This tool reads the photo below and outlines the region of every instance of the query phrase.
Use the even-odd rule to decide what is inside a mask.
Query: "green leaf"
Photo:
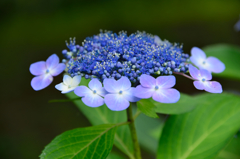
[[[212,56],[216,57],[224,63],[226,68],[223,72],[218,74],[213,74],[216,76],[227,78],[240,80],[240,74],[237,72],[239,72],[240,64],[239,60],[240,58],[240,48],[237,46],[230,45],[224,44],[216,44],[218,45],[213,45],[205,47],[203,49],[207,55],[208,56]]]
[[[188,113],[177,115],[172,115],[168,120],[163,130],[159,145],[158,152],[158,159],[200,159],[210,159],[216,157],[219,151],[224,148],[230,138],[237,132],[240,127],[240,100],[239,96],[228,94],[207,94],[201,95],[195,98],[196,101],[198,101],[198,106],[192,111]]]
[[[111,111],[105,104],[102,106],[94,108],[86,106],[81,100],[74,100],[73,102],[75,103],[80,110],[88,119],[93,125],[107,124],[112,123],[118,123],[127,121],[126,111]],[[131,138],[130,130],[128,125],[123,125],[117,129],[114,140],[114,144],[131,159],[134,159],[133,150],[133,144]],[[73,92],[66,94],[68,98],[73,99],[77,97]],[[87,83],[91,80],[87,80],[83,78],[82,79],[80,84],[83,85],[87,85]]]
[[[67,131],[53,139],[51,143],[47,145],[40,156],[41,159],[58,159],[63,158],[74,159],[78,158],[79,159],[104,159],[107,157],[111,150],[113,145],[114,136],[117,126],[117,125],[110,124],[108,125],[102,125],[90,127],[82,128],[78,128],[73,130]]]
[[[146,99],[152,102],[156,107],[155,111],[158,113],[167,114],[179,114],[191,111],[192,110],[196,107],[197,103],[197,99],[196,101],[195,98],[182,93],[181,94],[180,100],[176,103],[167,104],[163,103],[160,103],[151,99]]]
[[[138,139],[141,146],[143,148],[146,150],[147,150],[153,154],[156,154],[157,151],[158,141],[162,131],[166,117],[167,116],[160,115],[159,118],[152,118],[147,116],[143,114],[140,114],[138,118],[136,118],[136,127]]]
[[[219,153],[217,158],[215,159],[240,159],[240,137],[238,136],[234,137],[230,140],[230,141],[228,145]]]
[[[127,159],[123,157],[114,152],[112,152],[108,155],[107,159]]]
[[[158,116],[155,111],[155,105],[153,105],[153,103],[147,99],[141,99],[141,100],[137,102],[137,106],[141,112],[142,112],[146,115],[153,118],[158,118]]]

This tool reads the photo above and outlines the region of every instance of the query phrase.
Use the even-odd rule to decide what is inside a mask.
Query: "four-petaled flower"
[[[134,96],[133,93],[133,92],[135,88],[131,87],[131,83],[129,79],[128,78],[123,76],[119,80],[111,79],[106,79],[103,81],[105,90],[109,93],[105,95],[104,100],[108,108],[114,111],[119,111],[124,110],[128,108],[130,104],[129,102],[136,102],[141,99]]]
[[[134,91],[134,95],[139,98],[149,98],[151,97],[156,101],[163,103],[173,103],[177,102],[180,98],[180,93],[176,89],[170,88],[173,87],[175,85],[176,81],[175,77],[173,76],[161,76],[155,79],[155,78],[149,75],[146,75],[144,74],[140,76],[140,81],[141,85],[137,86],[135,90]]]
[[[104,100],[103,98],[106,94],[106,92],[104,88],[102,86],[101,82],[97,79],[95,78],[90,81],[88,85],[89,87],[89,88],[85,86],[81,86],[77,87],[74,91],[75,94],[81,97],[83,97],[82,99],[83,103],[87,105],[87,106],[94,107],[98,107],[104,104]]]
[[[205,69],[209,71],[209,72],[220,73],[224,71],[225,67],[225,65],[218,59],[214,57],[209,57],[207,58],[205,53],[199,48],[197,47],[193,47],[191,50],[191,54],[192,56],[190,58],[191,62],[195,65],[201,69]]]
[[[59,63],[59,59],[57,55],[56,54],[52,54],[46,61],[41,61],[34,63],[30,65],[30,71],[33,75],[37,76],[32,79],[31,84],[32,88],[37,91],[45,88],[50,85],[53,80],[53,76],[56,76],[63,72],[65,68],[65,64],[61,63]]]
[[[72,91],[76,88],[77,88],[79,84],[81,81],[81,76],[79,75],[80,76],[75,76],[72,78],[68,75],[64,75],[63,80],[63,82],[55,86],[55,88],[59,90],[59,91],[63,91],[60,93],[68,93]]]
[[[190,74],[196,81],[193,82],[194,86],[198,89],[200,90],[204,90],[211,93],[222,93],[222,87],[220,83],[215,81],[208,81],[212,79],[212,76],[210,72],[204,69],[199,70],[195,67],[191,65],[189,65],[189,72]]]

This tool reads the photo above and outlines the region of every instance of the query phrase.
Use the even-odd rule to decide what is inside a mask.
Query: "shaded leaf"
[[[240,127],[240,100],[239,96],[228,94],[206,94],[195,97],[195,100],[198,100],[198,106],[191,112],[179,115],[172,115],[165,124],[168,125],[164,127],[160,141],[158,151],[158,158],[171,159],[209,159],[217,156],[218,152],[225,147],[228,142],[229,138],[233,136],[237,132]]]
[[[164,103],[160,103],[151,99],[146,99],[152,102],[156,107],[155,111],[158,113],[169,114],[179,114],[191,111],[192,110],[196,107],[197,103],[197,101],[192,97],[188,95],[181,93],[181,95],[180,100],[176,103],[170,103],[168,104]]]
[[[240,58],[240,48],[237,46],[230,45],[224,44],[218,44],[216,45],[211,45],[203,48],[203,49],[207,55],[208,56],[212,56],[216,57],[224,63],[226,68],[223,72],[218,74],[213,74],[216,76],[227,78],[240,80],[240,74],[236,72],[239,72],[240,64],[239,60]]]
[[[147,150],[153,154],[156,154],[157,151],[158,141],[162,131],[166,117],[167,116],[161,115],[157,119],[149,117],[143,114],[140,114],[138,118],[136,118],[136,126],[139,143],[145,150]]]
[[[220,152],[218,155],[219,156],[215,159],[240,159],[240,136],[235,135],[235,137],[231,138],[230,141],[226,147],[227,148],[225,148],[221,151]]]
[[[58,159],[63,158],[74,159],[78,158],[79,159],[104,159],[107,157],[111,150],[113,145],[114,136],[117,126],[112,124],[110,125],[111,124],[107,125],[102,125],[90,127],[82,128],[78,128],[73,130],[67,131],[53,139],[50,144],[47,145],[40,156],[41,159]]]
[[[81,100],[76,100],[72,102],[74,102],[80,110],[88,119],[91,123],[91,124],[96,125],[114,123],[118,123],[127,121],[127,119],[126,110],[122,111],[111,111],[105,104],[102,106],[94,108],[86,106]],[[133,146],[130,133],[129,126],[127,125],[123,125],[117,129],[114,140],[114,144],[131,159],[134,159],[133,150]],[[68,98],[73,99],[77,97],[73,92],[66,94]],[[87,79],[82,78],[80,85],[87,85],[87,83],[91,80],[85,80]]]
[[[153,118],[158,118],[158,116],[155,111],[155,106],[152,102],[147,99],[141,99],[141,100],[137,102],[137,106],[141,112],[142,112],[146,115]]]
[[[114,152],[112,152],[108,155],[107,159],[127,159]]]

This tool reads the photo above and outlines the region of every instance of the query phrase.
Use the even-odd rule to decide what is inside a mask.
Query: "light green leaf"
[[[164,104],[166,103],[160,103],[151,99],[146,99],[152,102],[156,107],[155,111],[158,113],[167,114],[179,114],[191,111],[192,110],[196,107],[197,103],[197,99],[196,101],[195,98],[182,93],[181,94],[180,100],[176,103]]]
[[[51,143],[47,145],[40,156],[41,159],[58,159],[62,158],[73,159],[104,159],[107,157],[111,150],[113,145],[114,136],[117,126],[112,124],[108,124],[110,125],[102,125],[90,127],[82,128],[78,128],[73,130],[67,131],[53,139]]]
[[[153,118],[158,118],[158,116],[155,111],[155,106],[152,102],[147,99],[141,99],[141,100],[137,102],[137,106],[141,112],[142,112],[146,115]]]
[[[240,100],[239,96],[228,94],[207,94],[201,95],[195,98],[195,100],[198,100],[199,104],[194,110],[188,113],[178,115],[174,115],[170,117],[166,123],[167,126],[164,127],[160,141],[158,151],[158,159],[204,159],[211,159],[217,156],[218,152],[226,146],[228,139],[234,135],[240,127]]]
[[[95,108],[89,107],[84,104],[81,100],[74,100],[73,102],[75,103],[80,110],[88,119],[93,125],[107,124],[112,123],[118,123],[127,121],[127,118],[126,111],[111,111],[105,104],[102,106]],[[128,125],[123,125],[117,129],[114,140],[114,144],[131,159],[134,159],[133,150],[133,146],[131,138],[130,130]],[[73,92],[66,94],[68,98],[73,99],[77,97]],[[80,85],[88,85],[86,84],[90,81],[83,78],[82,79]]]
[[[239,135],[232,138],[231,139],[227,146],[219,153],[217,158],[215,159],[240,159],[240,133],[239,134]]]
[[[222,61],[225,65],[226,69],[225,68],[224,72],[217,74],[213,74],[216,76],[227,78],[240,80],[240,74],[237,72],[239,72],[240,64],[239,59],[240,61],[240,48],[237,46],[230,45],[224,44],[216,44],[218,45],[213,45],[202,48],[207,55],[208,56],[213,56],[217,58]]]

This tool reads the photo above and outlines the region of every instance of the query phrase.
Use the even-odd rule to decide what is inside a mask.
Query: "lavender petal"
[[[197,79],[200,80],[201,79],[199,70],[195,67],[191,65],[189,65],[189,72],[192,77],[197,80]]]
[[[127,102],[127,98],[126,100],[122,95],[116,94],[107,94],[104,98],[104,100],[107,106],[110,110],[116,111],[120,111],[124,110],[128,108],[130,104],[128,100]]]
[[[152,98],[156,101],[163,103],[175,103],[180,99],[180,95],[179,91],[175,90],[177,89],[172,89],[173,88],[169,89],[159,89],[159,90],[154,92]]]
[[[171,88],[172,87],[176,84],[176,80],[175,76],[170,76],[172,75],[168,76],[159,76],[156,80],[156,85],[160,87],[161,88]]]
[[[47,69],[51,70],[55,68],[55,66],[56,68],[59,63],[59,57],[55,54],[51,55],[46,61],[46,65]]]
[[[223,72],[225,70],[225,66],[224,63],[223,63],[218,59],[214,57],[208,57],[206,61],[208,64],[206,69],[210,71],[210,72],[219,73]]]
[[[57,66],[50,70],[50,72],[52,76],[56,76],[63,72],[66,66],[65,64],[61,63],[57,65]]]
[[[212,75],[211,74],[208,70],[204,69],[200,69],[199,71],[200,73],[201,79],[204,78],[206,80],[211,80],[212,79]]]
[[[194,81],[193,83],[196,89],[200,90],[204,90],[205,86],[204,86],[203,82],[199,81]]]
[[[140,76],[140,82],[143,87],[145,87],[152,88],[156,86],[156,79],[153,77],[149,75],[143,74]]]
[[[205,85],[205,91],[212,93],[222,93],[222,87],[220,83],[215,81],[208,81],[210,82],[207,81]]]
[[[77,96],[82,97],[89,95],[92,95],[93,93],[88,87],[84,86],[79,86],[75,88],[74,92]]]
[[[46,69],[47,70],[45,61],[38,61],[40,62],[36,62],[32,64],[31,64],[29,69],[31,73],[32,74],[36,76],[41,75],[46,73]]]
[[[82,98],[83,103],[88,106],[91,107],[98,107],[104,104],[104,99],[98,95],[97,94],[93,94],[91,95],[87,95]]]
[[[50,85],[53,80],[53,77],[50,75],[48,74],[44,74],[33,78],[31,82],[31,85],[34,90],[37,90],[35,91],[41,90],[45,88]]]
[[[155,88],[147,88],[143,87],[140,85],[141,86],[137,86],[133,91],[133,95],[138,98],[145,98],[146,99],[152,97],[153,94],[155,90],[153,89]]]
[[[199,67],[202,65],[203,61],[207,60],[206,59],[206,55],[201,49],[197,47],[193,47],[191,50],[191,54],[190,61],[195,65]]]

